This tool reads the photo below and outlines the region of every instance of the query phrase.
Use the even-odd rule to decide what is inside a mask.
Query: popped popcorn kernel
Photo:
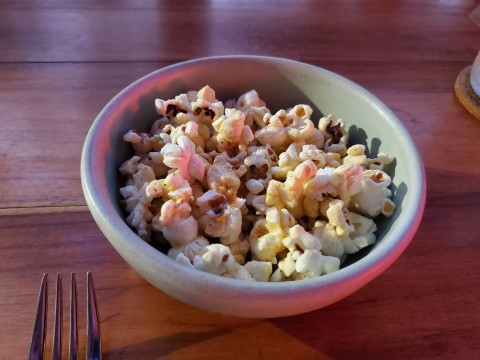
[[[285,130],[289,139],[293,142],[297,142],[304,141],[313,135],[315,127],[313,122],[309,119],[313,111],[310,106],[306,105],[297,105],[287,113],[288,122]]]
[[[178,169],[183,177],[188,181],[192,182],[195,180],[202,180],[205,172],[205,165],[202,159],[195,153],[195,146],[192,141],[185,136],[178,136],[177,144],[168,144],[162,148],[161,153],[164,157],[164,163],[171,168]]]
[[[330,224],[334,226],[337,235],[342,236],[347,235],[354,230],[354,226],[351,224],[350,213],[342,200],[330,198],[323,202],[322,201],[321,209],[322,213],[326,216]]]
[[[273,263],[277,263],[276,255],[285,249],[285,247],[282,242],[284,236],[284,232],[274,231],[270,231],[267,226],[267,222],[263,219],[259,219],[254,225],[250,233],[249,239],[253,260],[266,261]]]
[[[244,202],[243,199],[237,198],[234,203],[230,204],[224,195],[213,190],[209,190],[196,200],[196,204],[200,209],[200,218],[198,219],[201,229],[206,235],[219,238],[221,243],[228,245],[239,240],[241,232],[242,220],[241,208]]]
[[[266,105],[264,101],[260,99],[258,93],[254,90],[250,90],[239,97],[236,104],[236,108],[243,111],[246,110],[256,107],[265,107],[265,104]]]
[[[298,249],[305,250],[310,249],[317,250],[321,250],[321,243],[320,239],[313,235],[307,232],[302,226],[298,224],[289,229],[289,236],[283,239],[282,241],[286,248],[287,248],[292,252]]]
[[[167,100],[159,99],[155,99],[155,107],[159,115],[167,116],[172,117],[176,116],[178,112],[183,112],[188,113],[191,109],[191,107],[188,98],[186,94],[181,94],[172,99]]]
[[[255,132],[255,138],[260,144],[265,145],[270,144],[273,148],[277,148],[281,147],[287,142],[288,136],[280,118],[276,115],[272,115],[268,113],[264,116],[264,122],[266,122],[266,126],[260,129]]]
[[[186,258],[192,266],[193,262],[196,256],[201,256],[207,251],[206,247],[211,244],[206,238],[202,236],[197,236],[193,241],[184,245],[177,247],[173,247],[169,250],[167,255],[172,258],[182,262],[184,262]]]
[[[165,239],[174,247],[182,246],[194,240],[198,235],[198,222],[191,214],[191,208],[186,202],[178,203],[172,200],[169,200],[162,205],[160,213],[153,217],[152,222],[153,228],[156,230],[161,231]]]
[[[304,192],[304,186],[316,173],[317,169],[315,165],[310,159],[296,166],[295,170],[289,172],[286,180],[282,183],[275,180],[270,181],[267,190],[267,194],[266,201],[267,205],[279,208],[285,208],[296,217],[302,217],[304,214],[303,204]]]
[[[236,198],[238,190],[241,184],[241,182],[234,170],[233,166],[229,163],[221,156],[216,156],[214,162],[209,168],[207,172],[207,183],[209,188],[217,192],[222,194],[226,197],[229,202],[234,202]]]
[[[273,266],[272,268],[272,263],[264,261],[259,261],[253,260],[244,265],[244,267],[256,281],[264,282],[268,282],[272,274]]]
[[[297,258],[295,265],[295,270],[297,274],[294,279],[314,278],[321,275],[330,273],[338,270],[340,266],[340,260],[336,257],[329,256],[323,255],[320,251],[312,250],[308,249]]]
[[[338,153],[342,156],[346,154],[346,148],[348,140],[348,134],[345,128],[345,125],[342,119],[337,119],[332,115],[328,115],[328,116],[321,118],[319,122],[318,127],[322,132],[325,140],[323,148],[324,152],[334,152]]]
[[[371,217],[375,217],[382,213],[386,216],[391,216],[395,208],[395,204],[391,200],[391,191],[388,187],[391,183],[391,178],[384,172],[380,170],[366,170],[364,173],[364,177],[361,183],[361,187],[359,192],[352,196],[352,205],[362,213]]]
[[[193,264],[196,269],[223,276],[250,281],[254,281],[254,280],[248,271],[234,260],[229,248],[221,244],[211,244],[206,247],[206,251],[200,256],[200,255],[195,256]]]

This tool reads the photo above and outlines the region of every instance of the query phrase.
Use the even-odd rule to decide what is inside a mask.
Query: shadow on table
[[[161,358],[181,349],[187,347],[222,336],[231,331],[229,328],[221,328],[200,332],[189,332],[177,333],[148,340],[141,342],[137,342],[133,344],[127,344],[123,347],[114,349],[103,354],[103,359],[106,360],[117,358],[120,356],[126,356],[129,354],[137,356],[143,353],[155,353],[157,358]]]
[[[349,300],[344,300],[343,302],[332,305],[324,309],[300,315],[282,318],[270,319],[269,322],[289,335],[318,352],[320,358],[337,359],[372,358],[369,347],[366,343],[371,341],[366,340],[366,334],[371,333],[371,329],[361,330],[362,319],[356,311],[349,311],[345,304]],[[372,327],[376,324],[370,324]]]

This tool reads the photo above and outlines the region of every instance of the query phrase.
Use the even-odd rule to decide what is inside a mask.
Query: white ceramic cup
[[[471,70],[470,79],[471,85],[477,95],[480,96],[480,52],[479,52],[474,62]]]

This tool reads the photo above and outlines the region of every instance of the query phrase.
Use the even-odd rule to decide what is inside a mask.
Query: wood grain
[[[0,359],[25,359],[28,350],[41,274],[49,272],[51,289],[56,272],[64,275],[64,289],[68,289],[69,273],[77,272],[79,298],[80,336],[85,337],[85,272],[93,271],[100,309],[105,359],[260,359],[283,358],[316,359],[480,359],[480,282],[479,278],[480,238],[480,159],[479,150],[480,122],[471,116],[456,99],[452,87],[459,72],[474,61],[480,45],[480,30],[468,16],[479,2],[471,0],[445,1],[348,1],[274,0],[157,2],[148,0],[107,2],[62,0],[26,1],[0,0],[0,291]],[[269,320],[245,319],[212,314],[185,305],[155,289],[133,271],[106,241],[87,210],[80,183],[80,155],[87,131],[102,107],[120,90],[146,73],[176,62],[199,57],[228,54],[253,54],[285,57],[324,67],[357,82],[382,100],[395,112],[412,136],[423,158],[428,183],[427,205],[419,231],[401,258],[381,276],[353,295],[329,307],[303,315]],[[85,352],[85,342],[79,342],[82,358]],[[46,350],[51,353],[51,331]],[[48,319],[51,330],[53,310]]]
[[[5,44],[0,55],[0,62],[75,62],[156,61],[161,60],[178,61],[194,57],[240,53],[277,56],[310,61],[326,60],[341,61],[355,59],[359,61],[438,61],[442,59],[450,61],[463,61],[474,56],[478,42],[478,28],[467,17],[474,7],[474,1],[438,2],[403,1],[387,5],[380,1],[343,1],[334,5],[327,1],[257,1],[253,0],[237,2],[211,1],[154,2],[150,1],[109,3],[103,4],[95,1],[79,2],[58,0],[46,2],[40,6],[35,2],[21,2],[7,1],[0,13],[3,29],[0,33],[0,43]]]
[[[80,335],[85,336],[85,303],[81,301],[85,296],[85,273],[90,270],[94,274],[101,317],[105,354],[109,359],[124,358],[202,358],[208,355],[214,358],[261,358],[288,357],[307,359],[356,358],[360,350],[367,358],[406,359],[422,354],[422,359],[455,358],[465,359],[480,352],[480,343],[471,335],[477,333],[480,322],[478,299],[479,278],[472,270],[477,267],[480,249],[473,234],[465,233],[461,239],[456,235],[464,229],[474,229],[476,220],[446,208],[435,212],[428,206],[425,218],[415,240],[396,264],[362,290],[332,306],[303,315],[270,320],[241,319],[207,313],[178,302],[148,284],[129,268],[103,237],[88,213],[75,213],[8,216],[0,219],[0,238],[9,240],[0,244],[4,258],[0,266],[0,299],[2,354],[14,354],[17,348],[27,349],[34,312],[34,306],[42,273],[62,273],[66,290],[70,272],[77,272],[79,299]],[[480,205],[469,207],[472,212],[480,212]],[[438,216],[445,220],[436,226]],[[80,341],[81,352],[85,352],[84,343]],[[54,322],[51,312],[48,326]],[[9,311],[12,307],[18,312],[14,315]],[[50,276],[50,288],[55,284]],[[247,345],[239,345],[239,338]]]

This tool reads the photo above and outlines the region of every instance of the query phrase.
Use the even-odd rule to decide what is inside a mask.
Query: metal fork
[[[96,297],[92,274],[88,271],[87,276],[87,341],[86,360],[102,360],[100,327]],[[29,356],[29,360],[40,360],[44,359],[45,342],[46,339],[48,274],[44,274],[42,279],[38,301]],[[62,282],[61,274],[57,274],[56,287],[54,328],[52,352],[52,359],[58,360],[62,358]],[[75,275],[73,272],[71,276],[70,299],[70,324],[69,347],[69,360],[76,360],[78,356],[77,307],[76,280]]]

